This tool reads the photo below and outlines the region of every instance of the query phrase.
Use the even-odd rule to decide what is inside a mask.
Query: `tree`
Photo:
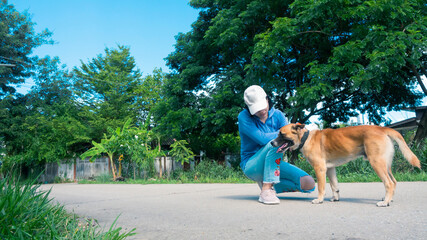
[[[90,158],[89,161],[93,161],[96,157],[101,157],[103,153],[104,154],[107,154],[110,163],[111,169],[111,171],[113,175],[113,180],[116,180],[116,170],[114,162],[114,154],[116,153],[117,145],[116,143],[117,137],[114,135],[109,138],[103,138],[100,143],[98,143],[94,141],[92,141],[93,147],[88,150],[81,155],[80,158],[85,160],[88,156]]]
[[[0,133],[5,143],[8,156],[15,156],[15,159],[19,159],[19,163],[23,163],[28,166],[38,163],[54,162],[73,157],[75,153],[81,151],[83,146],[91,140],[86,134],[86,127],[78,117],[79,110],[74,100],[71,85],[71,76],[65,68],[65,66],[60,66],[60,62],[58,58],[53,58],[47,57],[38,61],[35,65],[34,74],[33,78],[35,85],[29,93],[25,95],[8,95],[1,102],[0,113]]]
[[[17,164],[22,163],[25,153],[26,147],[31,144],[31,134],[27,131],[25,131],[24,125],[26,117],[31,114],[31,110],[27,106],[27,98],[19,93],[16,97],[8,95],[0,101],[0,135],[5,146],[5,151],[7,156],[12,156],[21,155],[14,160]]]
[[[114,161],[114,155],[119,154],[125,140],[128,135],[129,128],[133,119],[127,119],[122,128],[118,127],[115,131],[111,131],[111,135],[109,138],[104,132],[104,138],[98,143],[92,140],[93,147],[88,150],[79,156],[82,159],[89,157],[89,161],[94,161],[92,160],[96,158],[101,156],[106,153],[110,161],[111,171],[113,175],[113,179],[116,180],[117,175],[116,174],[116,169]],[[119,160],[119,164],[121,164],[121,160]]]
[[[243,109],[243,90],[253,83],[246,80],[246,65],[250,63],[256,35],[263,32],[272,24],[268,23],[278,16],[283,16],[288,3],[283,1],[191,1],[190,5],[201,10],[198,20],[194,23],[192,31],[177,36],[175,51],[167,57],[167,62],[170,68],[174,70],[171,80],[166,87],[168,93],[162,107],[168,111],[163,113],[169,123],[174,118],[178,120],[173,122],[175,126],[169,126],[173,131],[173,136],[184,135],[208,135],[214,138],[219,135],[237,132],[236,120],[238,113]],[[187,116],[192,116],[191,121]]]
[[[180,139],[184,139],[189,137],[189,133],[191,132],[195,133],[196,128],[200,127],[200,113],[197,108],[198,104],[198,97],[191,93],[186,91],[175,83],[179,80],[174,76],[168,76],[165,80],[161,93],[162,99],[159,103],[154,106],[153,112],[154,121],[156,124],[156,129],[165,136],[174,137]]]
[[[151,144],[156,136],[152,131],[147,129],[149,124],[149,120],[140,127],[136,126],[132,123],[132,119],[127,119],[125,123],[122,127],[118,127],[115,131],[110,130],[110,136],[104,135],[103,139],[99,142],[92,141],[93,147],[83,153],[80,157],[84,159],[88,157],[90,161],[105,154],[107,155],[109,159],[114,180],[122,175],[116,175],[115,159],[114,156],[119,155],[119,169],[121,169],[121,163],[124,156],[133,164],[134,170],[134,178],[136,178],[136,168],[142,168],[149,173],[154,172],[154,162],[155,158],[164,155],[160,148],[152,148]]]
[[[27,12],[20,13],[15,9],[13,5],[7,3],[7,1],[0,1],[0,84],[0,98],[2,98],[9,93],[15,93],[16,89],[13,85],[20,84],[26,81],[24,80],[31,75],[31,71],[33,66],[37,60],[37,57],[30,57],[33,49],[41,45],[54,43],[50,39],[51,33],[46,29],[40,33],[36,33],[33,28],[34,24]]]
[[[415,90],[418,78],[416,73],[421,74],[425,67],[427,36],[426,19],[424,14],[427,10],[423,0],[371,1],[333,1],[329,0],[313,1],[282,1],[278,0],[258,1],[193,0],[189,4],[201,11],[190,32],[178,34],[174,52],[167,57],[167,64],[173,71],[170,81],[164,85],[169,95],[159,107],[167,122],[173,122],[176,126],[169,126],[169,132],[180,135],[233,133],[237,131],[236,119],[238,114],[243,108],[243,92],[249,85],[260,84],[273,99],[279,109],[283,110],[292,122],[306,122],[312,116],[317,115],[328,124],[338,121],[346,121],[351,116],[361,113],[367,114],[373,123],[384,122],[384,112],[418,104],[423,95]],[[194,116],[190,121],[187,115]]]
[[[180,161],[181,163],[182,164],[187,163],[194,158],[194,154],[187,146],[188,144],[186,140],[175,140],[175,141],[171,146],[172,150],[170,152],[171,156],[177,161]]]
[[[418,79],[417,75],[425,63],[427,35],[426,20],[422,13],[427,10],[424,1],[295,1],[290,6],[291,13],[289,17],[276,18],[273,22],[272,29],[258,36],[259,40],[255,46],[252,64],[248,67],[252,77],[270,80],[276,86],[280,86],[279,99],[288,99],[288,113],[294,121],[307,121],[310,116],[318,115],[329,124],[338,120],[347,122],[349,117],[362,113],[367,113],[371,121],[377,124],[384,121],[385,110],[398,110],[404,107],[417,105],[422,97],[427,96],[414,90]]]
[[[423,113],[419,123],[418,122],[418,127],[416,133],[414,137],[414,143],[417,145],[415,146],[420,146],[420,144],[422,144],[426,142],[425,140],[427,136],[427,110],[424,110],[424,113]]]
[[[151,118],[151,113],[155,106],[157,104],[161,101],[162,95],[161,91],[163,86],[164,80],[166,78],[166,74],[161,70],[163,69],[154,69],[152,74],[147,75],[147,76],[142,78],[142,82],[139,88],[137,88],[135,93],[140,99],[139,103],[140,105],[140,111],[137,120],[142,122],[146,122],[148,118]]]
[[[136,177],[136,169],[143,169],[145,173],[144,176],[155,174],[155,168],[154,163],[156,158],[159,157],[165,156],[165,153],[161,150],[160,143],[160,136],[153,131],[149,129],[150,122],[148,118],[147,121],[141,126],[137,126],[130,128],[127,135],[122,143],[123,147],[123,151],[130,160],[133,166],[134,170],[134,180]],[[162,179],[162,164],[160,160],[160,169],[159,175]],[[157,143],[157,146],[153,146],[153,143]]]
[[[135,63],[135,59],[130,54],[130,48],[123,46],[118,46],[118,49],[105,48],[105,56],[99,55],[88,63],[82,63],[81,67],[73,69],[73,72],[76,78],[75,89],[83,110],[81,114],[88,120],[93,129],[91,135],[95,140],[99,140],[109,127],[113,129],[123,125],[128,118],[136,119],[139,122],[144,122],[149,112],[156,100],[157,91],[161,85],[161,80],[163,73],[159,70],[155,70],[153,75],[142,78],[141,74]]]

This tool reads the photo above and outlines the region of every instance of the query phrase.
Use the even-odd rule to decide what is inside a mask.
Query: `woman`
[[[315,183],[312,177],[302,170],[295,166],[283,161],[283,154],[276,152],[278,148],[271,145],[270,142],[278,136],[279,130],[282,126],[286,125],[287,121],[282,112],[274,108],[270,100],[263,89],[260,86],[254,85],[246,89],[244,93],[244,100],[247,107],[239,114],[238,119],[239,129],[241,141],[241,166],[246,176],[258,183],[261,189],[259,202],[266,204],[279,204],[280,200],[277,197],[275,193],[300,191],[301,192],[312,192],[315,188]]]

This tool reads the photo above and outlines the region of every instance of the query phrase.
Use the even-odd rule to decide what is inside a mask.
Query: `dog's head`
[[[278,147],[280,148],[276,151],[279,152],[284,152],[288,150],[288,149],[292,151],[296,149],[300,146],[301,142],[301,139],[303,135],[307,130],[306,128],[305,130],[305,124],[301,124],[297,123],[298,124],[289,124],[282,127],[279,132],[278,137],[271,142],[272,146],[274,147]]]

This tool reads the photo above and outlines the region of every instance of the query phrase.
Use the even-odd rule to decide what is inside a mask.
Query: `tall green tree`
[[[51,34],[47,29],[37,34],[34,29],[35,23],[31,21],[30,15],[26,12],[21,13],[16,10],[13,5],[4,0],[0,2],[0,98],[2,98],[9,93],[14,93],[17,91],[13,85],[24,83],[26,78],[30,76],[32,72],[32,69],[37,60],[37,57],[31,57],[33,49],[43,44],[52,43],[50,38]]]
[[[222,134],[233,133],[237,131],[237,115],[243,106],[242,91],[250,84],[245,81],[246,72],[245,67],[250,62],[255,36],[260,33],[270,25],[270,21],[276,16],[283,16],[283,8],[287,5],[287,1],[277,1],[273,4],[269,1],[260,1],[256,4],[248,4],[244,1],[190,1],[190,5],[200,10],[199,18],[192,26],[192,31],[179,34],[176,38],[175,52],[171,53],[167,58],[167,64],[173,71],[165,83],[165,100],[156,107],[157,122],[165,129],[160,129],[166,134],[181,139],[188,139],[191,147],[195,152],[199,150],[213,150],[212,145],[216,138]],[[208,155],[215,155],[227,149],[218,149]],[[242,14],[242,19],[233,20],[233,16],[238,16]]]
[[[2,142],[5,146],[5,154],[8,156],[13,156],[20,155],[22,156],[27,148],[31,143],[32,138],[30,133],[23,128],[24,123],[27,116],[31,115],[31,109],[27,107],[27,97],[21,94],[17,94],[17,97],[9,94],[0,101],[0,135],[2,138]],[[23,157],[18,158],[22,163]]]
[[[137,117],[137,121],[142,122],[147,122],[147,117],[148,118],[151,118],[150,114],[153,110],[156,105],[162,100],[162,88],[165,80],[167,76],[161,69],[155,68],[152,73],[142,78],[142,82],[139,88],[137,88],[135,92],[140,99],[139,103],[140,109],[139,116]],[[154,124],[150,119],[148,119],[148,123]]]
[[[140,71],[136,66],[134,57],[130,56],[130,48],[119,45],[117,49],[105,48],[105,55],[99,55],[88,63],[84,63],[79,67],[74,69],[73,72],[76,79],[75,84],[76,93],[82,106],[82,117],[87,118],[92,129],[92,135],[95,141],[98,141],[107,130],[109,128],[115,129],[123,125],[128,118],[139,119],[145,110],[145,104],[141,95],[142,77]]]
[[[195,133],[195,129],[199,127],[200,121],[200,112],[197,105],[199,105],[197,96],[188,91],[186,91],[177,84],[178,79],[175,75],[166,77],[161,93],[163,97],[159,103],[155,105],[153,112],[157,130],[161,132],[163,135],[180,139],[184,139],[189,137],[189,133],[191,132]]]
[[[175,51],[167,57],[168,66],[174,71],[165,86],[168,94],[159,108],[164,117],[160,122],[169,123],[169,133],[183,135],[232,133],[237,131],[237,115],[244,106],[242,98],[244,89],[253,84],[260,84],[273,99],[277,107],[285,112],[291,121],[306,122],[311,116],[316,115],[329,124],[338,120],[345,121],[351,116],[365,112],[373,123],[382,123],[385,111],[418,104],[423,94],[415,90],[420,75],[425,74],[427,33],[425,12],[427,12],[425,2],[420,0],[368,1],[353,0],[343,1],[323,0],[319,1],[245,0],[230,1],[220,0],[192,0],[189,5],[201,10],[198,19],[193,23],[191,32],[179,34],[176,38]]]
[[[79,110],[73,96],[71,76],[65,68],[65,66],[61,66],[58,58],[53,58],[47,57],[38,61],[34,70],[35,73],[33,77],[35,85],[27,95],[7,95],[0,103],[0,134],[3,138],[6,148],[6,154],[14,160],[29,166],[42,163],[58,161],[72,157],[89,143],[91,139],[86,135],[86,127],[78,117]]]
[[[46,57],[39,60],[37,64],[36,73],[33,79],[35,84],[32,89],[28,94],[29,104],[34,111],[35,116],[32,120],[37,124],[37,121],[45,121],[44,126],[50,129],[46,134],[39,138],[47,152],[54,151],[62,151],[62,154],[54,154],[50,161],[58,161],[72,156],[84,150],[90,141],[90,137],[88,129],[87,120],[80,116],[81,108],[74,93],[73,82],[73,75],[67,70],[66,65],[62,65],[58,57]],[[52,142],[45,142],[51,138]],[[41,152],[41,156],[48,156]]]
[[[291,15],[275,19],[271,29],[257,36],[258,40],[255,46],[248,76],[252,78],[265,79],[271,82],[270,86],[278,87],[279,99],[286,104],[282,104],[294,121],[305,121],[313,115],[318,115],[326,122],[344,121],[360,113],[367,113],[370,120],[377,124],[384,121],[385,112],[419,104],[420,98],[427,96],[427,90],[423,94],[414,90],[417,85],[425,89],[420,77],[426,64],[427,34],[427,20],[425,16],[427,9],[424,1],[415,0],[375,1],[294,1],[289,7]]]

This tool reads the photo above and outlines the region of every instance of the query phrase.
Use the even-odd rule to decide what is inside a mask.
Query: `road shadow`
[[[256,200],[257,201],[259,197],[259,195],[230,195],[226,196],[220,196],[219,198],[232,200],[245,201],[252,201]],[[302,197],[286,196],[282,196],[278,195],[278,198],[282,200],[303,201],[310,201],[314,198],[310,197]]]
[[[246,201],[257,201],[259,197],[260,196],[254,195],[230,195],[228,196],[220,196],[219,198],[231,200]]]
[[[350,203],[368,205],[375,205],[380,199],[358,198],[341,198],[339,199],[341,200],[336,203]],[[258,201],[259,196],[257,195],[230,195],[226,196],[220,196],[219,198],[231,200],[242,201]],[[307,196],[284,196],[278,195],[278,199],[285,201],[306,202],[310,202],[317,197]],[[331,203],[327,197],[324,201],[324,203]]]
[[[311,197],[305,196],[307,197],[302,196],[298,197],[300,196],[282,196],[278,195],[277,197],[281,200],[290,201],[310,201],[314,199],[315,198]]]
[[[377,202],[381,201],[381,199],[377,199],[359,198],[340,198],[340,200],[339,202],[349,203],[364,204],[372,204],[376,205]],[[329,201],[329,199],[326,200]]]

